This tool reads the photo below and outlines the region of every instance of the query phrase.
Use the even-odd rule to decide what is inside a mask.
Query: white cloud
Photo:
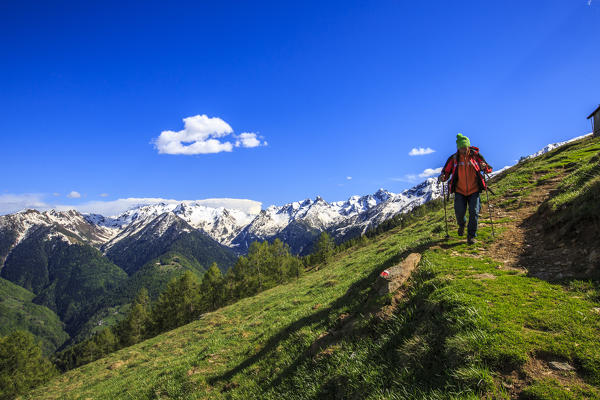
[[[102,193],[98,196],[103,197],[107,197],[110,195],[106,193]]]
[[[441,173],[442,167],[441,167],[433,169],[432,168],[428,168],[423,171],[423,172],[418,175],[421,178],[427,178],[435,175],[439,175]]]
[[[75,191],[71,191],[67,196],[69,198],[81,198],[81,194],[79,192]]]
[[[436,151],[428,147],[426,148],[418,147],[420,148],[414,148],[408,153],[410,157],[411,156],[418,156],[430,154],[435,152]]]
[[[252,148],[260,146],[267,146],[267,141],[262,142],[258,139],[256,133],[251,133],[245,132],[237,136],[238,139],[235,144],[236,147],[243,146],[241,147]]]
[[[43,195],[39,194],[0,194],[0,215],[13,213],[25,209],[32,208],[42,210],[44,210],[52,207],[43,201]]]
[[[60,195],[60,193],[56,192],[54,192],[53,195],[55,197],[59,197]]]
[[[160,154],[181,154],[185,155],[206,154],[225,152],[232,152],[234,145],[232,142],[221,139],[232,134],[232,138],[236,139],[235,146],[252,147],[256,147],[262,144],[255,133],[243,133],[238,136],[233,135],[233,130],[230,125],[223,120],[217,117],[209,117],[206,115],[197,115],[189,117],[183,119],[184,125],[184,129],[179,131],[173,131],[169,130],[161,132],[158,138],[154,139],[153,143]],[[268,144],[263,141],[263,145]]]
[[[346,179],[348,180],[352,180],[352,177],[351,176],[347,176]]]

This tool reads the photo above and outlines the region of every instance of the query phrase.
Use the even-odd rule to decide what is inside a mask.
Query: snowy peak
[[[422,197],[427,201],[442,197],[442,189],[441,185],[437,183],[437,178],[428,178],[423,182],[413,187],[402,192],[402,196],[403,195],[409,198]]]
[[[112,229],[125,230],[134,224],[138,230],[144,224],[165,213],[172,213],[180,218],[196,229],[200,229],[222,244],[229,245],[233,239],[244,227],[250,223],[255,216],[236,209],[227,209],[223,207],[214,208],[203,205],[193,201],[176,203],[160,203],[140,206],[132,208],[117,216],[107,217],[95,214],[90,214],[85,217],[91,222]]]
[[[241,232],[232,242],[232,246],[239,246],[239,251],[244,251],[251,241],[258,240],[265,240],[279,236],[286,237],[292,233],[284,233],[294,227],[294,238],[298,237],[300,230],[305,229],[306,240],[312,240],[315,231],[326,231],[345,223],[373,209],[379,205],[390,201],[398,196],[384,189],[379,189],[376,193],[363,196],[352,196],[348,200],[329,203],[319,195],[313,200],[307,199],[286,204],[282,206],[271,206],[264,210],[247,226]],[[299,243],[299,247],[305,248],[306,243]]]
[[[394,195],[394,194],[382,188],[380,188],[373,196],[377,201],[382,202],[386,201]]]
[[[50,210],[42,212],[35,210],[29,209],[13,214],[0,216],[0,228],[4,231],[10,230],[16,234],[16,239],[14,245],[18,244],[21,240],[27,236],[30,230],[39,227],[50,227],[61,231],[73,241],[79,241],[98,246],[113,237],[117,232],[89,222],[82,214],[74,210],[62,211]]]
[[[160,238],[167,234],[172,235],[176,235],[186,232],[191,232],[193,229],[189,224],[170,211],[168,211],[157,216],[152,213],[148,214],[144,219],[138,218],[133,222],[128,225],[116,236],[102,247],[105,254],[109,252],[114,247],[118,245],[127,247],[126,243],[137,240],[142,240],[146,242],[150,242]]]

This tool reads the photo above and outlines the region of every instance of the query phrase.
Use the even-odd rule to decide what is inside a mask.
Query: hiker
[[[445,182],[451,177],[449,184],[448,197],[451,193],[455,193],[455,199],[454,206],[458,227],[458,235],[463,237],[466,223],[466,212],[468,206],[469,212],[469,219],[467,229],[467,244],[474,244],[477,235],[478,219],[481,205],[480,200],[480,192],[486,189],[486,183],[483,173],[490,173],[493,169],[487,163],[477,147],[470,146],[470,139],[460,133],[457,136],[456,142],[458,151],[447,159],[437,182]]]

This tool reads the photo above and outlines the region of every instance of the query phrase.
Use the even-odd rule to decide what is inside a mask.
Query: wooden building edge
[[[588,119],[592,119],[593,135],[596,136],[600,136],[600,105],[586,118]]]

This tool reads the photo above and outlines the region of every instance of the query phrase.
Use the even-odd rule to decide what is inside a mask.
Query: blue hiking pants
[[[477,237],[478,219],[481,206],[479,191],[468,196],[465,196],[459,193],[455,193],[455,197],[454,206],[457,222],[460,226],[464,226],[467,221],[466,216],[467,206],[469,210],[469,219],[467,229],[468,237]]]

